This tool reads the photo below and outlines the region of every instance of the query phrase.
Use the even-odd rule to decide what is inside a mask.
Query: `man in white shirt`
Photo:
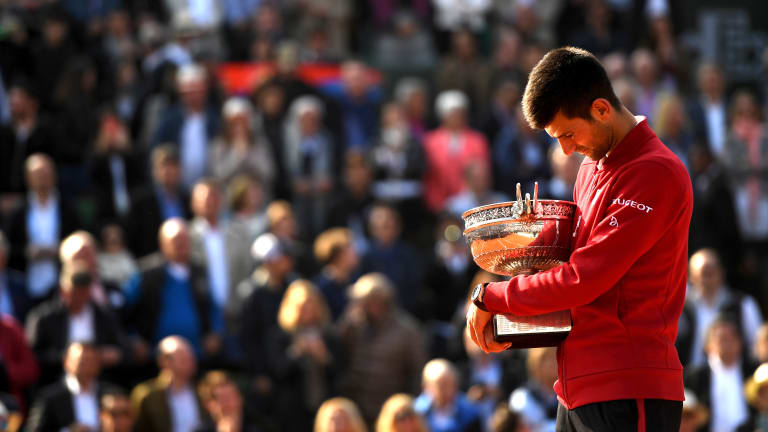
[[[97,381],[101,368],[99,352],[96,347],[88,343],[78,342],[73,342],[69,346],[65,354],[63,363],[65,375],[61,381],[43,389],[30,412],[26,431],[58,431],[67,428],[67,430],[80,430],[84,428],[95,431],[99,429],[99,404],[100,394],[107,389]]]
[[[140,384],[133,391],[131,397],[134,406],[138,406],[139,410],[135,426],[137,431],[154,432],[192,432],[201,425],[205,413],[201,406],[194,388],[194,379],[197,368],[196,359],[192,348],[188,342],[179,336],[170,336],[163,339],[158,345],[158,365],[160,369],[160,374],[156,379]]]
[[[735,322],[747,347],[754,347],[757,333],[763,319],[757,303],[752,297],[732,291],[725,284],[724,269],[716,252],[712,249],[701,249],[690,257],[688,277],[689,287],[684,312],[679,323],[679,331],[677,344],[682,363],[687,367],[700,366],[706,362],[704,341],[706,331],[718,315],[726,314]],[[753,353],[750,349],[749,356],[753,358]]]
[[[742,362],[742,339],[736,325],[726,317],[719,317],[711,324],[706,333],[705,346],[707,358],[706,363],[696,368],[689,370],[685,377],[685,385],[695,393],[698,400],[707,406],[711,414],[709,431],[717,432],[732,432],[749,419],[749,411],[743,388],[746,378],[754,372],[755,368],[754,364]]]

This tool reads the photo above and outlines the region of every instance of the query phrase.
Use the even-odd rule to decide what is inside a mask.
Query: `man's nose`
[[[566,156],[570,156],[574,151],[575,149],[575,145],[567,140],[563,139],[559,139],[559,143],[563,152]]]

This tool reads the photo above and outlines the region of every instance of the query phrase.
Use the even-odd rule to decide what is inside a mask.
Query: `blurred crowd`
[[[768,307],[768,149],[762,83],[732,83],[719,64],[702,59],[681,41],[678,3],[664,0],[0,0],[0,428],[35,431],[553,431],[557,402],[552,386],[557,376],[554,347],[486,355],[464,338],[464,308],[469,287],[501,277],[478,271],[463,240],[461,213],[475,206],[514,199],[516,182],[529,192],[538,181],[540,198],[570,199],[581,156],[564,154],[547,134],[527,126],[519,103],[528,72],[548,49],[568,44],[586,48],[602,59],[621,101],[635,114],[646,116],[656,133],[687,165],[695,188],[688,295],[677,340],[688,387],[681,430],[768,430],[768,364],[768,327],[762,322]],[[241,89],[223,72],[234,65],[258,65],[264,72]]]

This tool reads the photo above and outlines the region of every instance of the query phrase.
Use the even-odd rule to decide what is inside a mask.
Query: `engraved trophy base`
[[[493,316],[494,339],[499,342],[511,342],[513,349],[556,346],[567,337],[571,329],[571,317],[569,309],[546,314],[531,316],[520,316],[509,314],[498,314]]]

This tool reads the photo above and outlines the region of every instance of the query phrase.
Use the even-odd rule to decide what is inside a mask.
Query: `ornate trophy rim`
[[[466,234],[480,227],[512,221],[531,222],[544,219],[552,219],[571,218],[575,211],[576,205],[573,201],[555,200],[538,200],[531,214],[526,213],[524,205],[522,201],[512,201],[497,203],[476,207],[466,211],[462,214],[462,218],[465,222],[465,229],[464,233]]]

